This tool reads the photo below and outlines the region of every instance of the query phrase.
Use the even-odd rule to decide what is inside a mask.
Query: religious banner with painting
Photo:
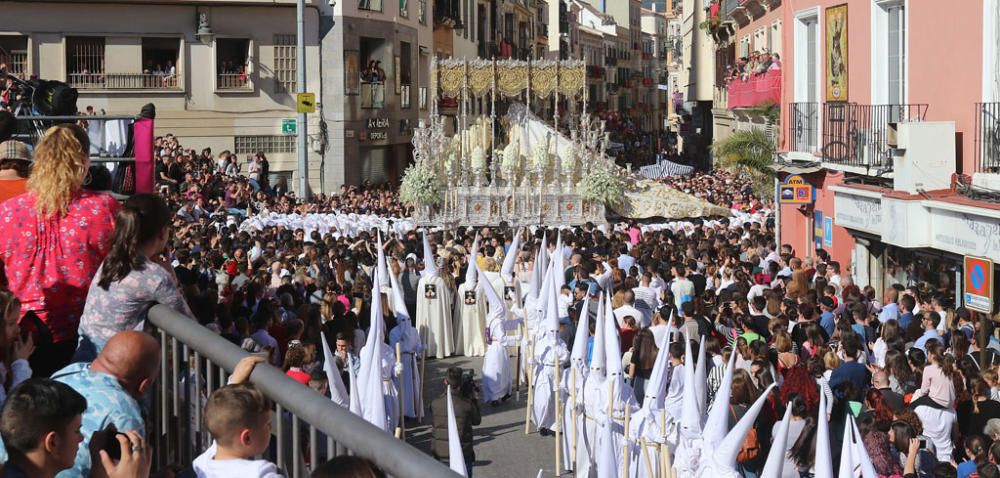
[[[848,101],[848,4],[841,5],[827,8],[825,12],[826,28],[826,101],[831,102]]]

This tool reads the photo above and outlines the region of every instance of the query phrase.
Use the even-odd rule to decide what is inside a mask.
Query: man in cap
[[[27,144],[14,140],[10,140],[0,143],[0,202],[26,193],[26,185],[30,170],[32,156]]]

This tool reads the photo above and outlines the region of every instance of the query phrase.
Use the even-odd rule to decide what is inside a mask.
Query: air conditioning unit
[[[956,156],[955,123],[951,121],[939,122],[908,122],[890,123],[887,129],[887,140],[893,155],[894,190],[915,194],[919,192],[946,189],[950,188],[952,176],[956,171]]]

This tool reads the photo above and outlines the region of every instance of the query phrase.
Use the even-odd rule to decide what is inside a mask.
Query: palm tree
[[[750,176],[753,182],[753,188],[756,193],[764,197],[772,197],[774,188],[773,181],[775,174],[773,167],[775,152],[775,147],[773,141],[763,130],[756,128],[748,130],[738,131],[723,140],[715,143],[712,147],[713,154],[717,160],[719,166],[737,174],[746,174]]]

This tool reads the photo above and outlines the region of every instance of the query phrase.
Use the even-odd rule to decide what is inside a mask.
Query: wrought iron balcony
[[[826,103],[823,108],[823,140],[822,153],[824,161],[851,167],[872,168],[883,171],[892,169],[892,152],[888,144],[887,124],[891,122],[923,121],[928,105],[918,104],[861,105],[852,103]]]
[[[979,171],[994,174],[1000,173],[1000,101],[990,103],[977,103],[976,128],[975,142],[976,146],[976,164]]]
[[[789,103],[790,117],[788,135],[790,148],[792,151],[813,153],[818,152],[819,103],[813,102]]]
[[[104,89],[117,90],[181,90],[183,83],[179,75],[159,73],[148,74],[138,73],[78,73],[80,74],[69,74],[68,83],[75,88],[82,90]]]
[[[217,74],[217,89],[222,90],[252,90],[252,85],[247,74],[243,73],[237,73],[233,74],[229,73]]]
[[[378,83],[362,83],[360,88],[361,104],[361,108],[366,109],[380,109],[384,107],[385,99],[385,87],[384,83],[380,82]]]

